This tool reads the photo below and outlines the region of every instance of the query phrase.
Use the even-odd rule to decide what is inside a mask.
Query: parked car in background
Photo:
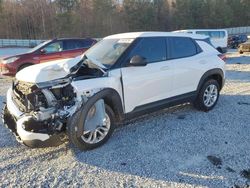
[[[230,48],[234,48],[232,49],[238,48],[239,44],[244,43],[248,41],[248,36],[246,35],[232,35],[234,36],[229,36],[228,39],[228,47]]]
[[[108,36],[91,48],[84,54],[73,59],[53,61],[43,64],[28,67],[18,72],[12,86],[7,93],[7,103],[3,112],[3,119],[6,126],[25,144],[31,147],[38,147],[56,145],[60,144],[63,140],[60,134],[67,134],[70,141],[82,150],[93,149],[105,143],[111,135],[117,125],[123,120],[164,108],[184,103],[193,103],[197,109],[206,112],[211,110],[215,107],[225,80],[225,63],[222,54],[209,44],[206,36],[181,33],[155,32],[139,32],[137,33],[127,33]]]
[[[73,58],[80,55],[81,54],[91,47],[92,45],[96,43],[96,40],[94,39],[89,38],[85,39],[77,38],[70,38],[66,39],[55,39],[46,41],[40,44],[26,53],[16,55],[7,57],[0,59],[0,71],[2,75],[7,76],[15,76],[16,73],[22,69],[31,65],[42,63],[55,60]]]
[[[239,53],[242,54],[245,52],[250,52],[250,42],[245,42],[247,43],[243,43],[239,45],[238,50]]]
[[[228,34],[227,30],[221,29],[194,29],[190,30],[179,30],[174,32],[182,32],[186,33],[199,34],[209,36],[212,44],[220,53],[225,53],[227,52],[228,40]]]

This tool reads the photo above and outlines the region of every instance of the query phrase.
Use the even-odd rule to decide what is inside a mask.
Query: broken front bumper
[[[4,123],[14,134],[19,142],[23,143],[28,146],[31,147],[42,147],[57,146],[63,143],[63,140],[65,135],[61,133],[62,134],[53,134],[51,135],[47,133],[39,133],[32,130],[31,131],[27,130],[25,123],[28,122],[35,122],[32,116],[31,115],[27,115],[20,111],[15,103],[12,98],[12,89],[9,89],[7,93],[7,98],[6,105],[3,110],[3,116],[2,118]]]

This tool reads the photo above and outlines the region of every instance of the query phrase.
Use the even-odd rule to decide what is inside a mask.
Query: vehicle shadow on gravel
[[[227,78],[228,76],[227,81],[231,80],[229,81],[235,81],[246,82],[250,82],[250,71],[240,71],[232,70],[228,70],[227,73]]]
[[[238,54],[235,56],[235,54],[232,55],[234,55],[233,57],[229,54],[226,60],[226,63],[229,64],[250,64],[250,53],[246,53],[242,55]]]
[[[82,152],[75,148],[70,144],[65,144],[55,148],[37,149],[33,149],[23,146],[16,142],[14,136],[4,127],[0,125],[0,151],[1,155],[0,162],[2,163],[1,172],[8,172],[15,169],[25,169],[29,165],[34,165],[43,164],[46,160],[46,164],[54,160],[59,160],[63,156],[67,156],[78,163],[78,165],[88,165],[96,167],[101,171],[106,171],[125,175],[128,181],[135,181],[133,176],[155,180],[159,180],[171,183],[178,183],[184,185],[190,184],[194,186],[225,187],[233,187],[235,182],[241,182],[245,183],[247,180],[244,172],[250,167],[250,157],[249,153],[250,149],[249,140],[250,131],[249,127],[250,107],[250,96],[248,91],[247,94],[235,95],[222,94],[217,106],[211,111],[207,113],[197,111],[190,105],[182,105],[143,116],[125,123],[116,130],[110,140],[103,146],[94,150]],[[1,109],[5,97],[0,96]],[[7,165],[3,161],[9,161]],[[229,77],[233,80],[237,78]]]
[[[103,170],[113,171],[119,173],[139,176],[144,178],[148,178],[170,182],[182,183],[194,185],[210,186],[214,185],[225,186],[225,182],[232,186],[237,177],[239,177],[240,171],[250,166],[250,156],[248,152],[250,150],[249,139],[250,131],[249,127],[250,105],[250,95],[222,95],[215,109],[207,113],[197,111],[190,105],[186,105],[165,110],[141,117],[132,121],[117,129],[109,141],[101,147],[91,151],[81,152],[77,149],[72,149],[77,160],[82,163],[96,166]]]

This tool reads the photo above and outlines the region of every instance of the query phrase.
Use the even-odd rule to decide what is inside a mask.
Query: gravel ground
[[[227,81],[218,104],[215,109],[207,113],[196,111],[191,105],[183,105],[144,116],[132,121],[117,129],[109,141],[103,146],[92,151],[82,152],[74,148],[67,142],[59,147],[40,149],[31,149],[19,144],[5,127],[0,126],[0,187],[62,187],[66,186],[73,187],[177,187],[250,187],[250,181],[250,58],[250,54],[239,55],[231,51],[228,55],[227,74]],[[5,93],[10,84],[10,80],[0,78],[0,102],[5,101]]]

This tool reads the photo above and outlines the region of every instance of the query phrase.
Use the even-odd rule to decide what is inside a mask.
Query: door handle
[[[161,67],[161,69],[162,71],[171,69],[168,67],[170,66],[163,66],[165,67]]]

